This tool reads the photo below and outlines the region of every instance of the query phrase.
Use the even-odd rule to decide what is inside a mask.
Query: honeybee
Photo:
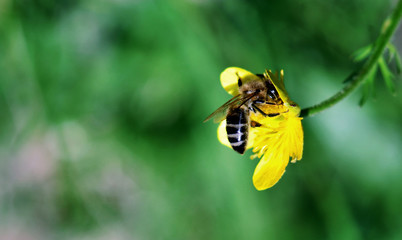
[[[204,122],[205,122],[213,118],[217,122],[224,120],[226,117],[226,131],[229,142],[233,150],[241,154],[244,154],[246,148],[248,139],[249,127],[258,127],[262,125],[254,121],[250,121],[250,113],[261,114],[265,117],[274,117],[279,115],[281,113],[266,113],[260,108],[264,105],[281,105],[283,102],[267,74],[257,74],[255,75],[247,72],[252,78],[252,80],[248,79],[243,80],[237,72],[235,72],[237,78],[238,92],[235,96],[220,107],[205,119]]]

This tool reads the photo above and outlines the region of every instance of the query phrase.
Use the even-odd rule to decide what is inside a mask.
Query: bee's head
[[[243,94],[249,95],[250,94],[258,93],[262,94],[262,93],[266,92],[266,88],[263,82],[261,81],[251,81],[240,85],[239,90],[240,93]]]
[[[268,81],[264,81],[267,93],[266,98],[267,101],[270,102],[278,103],[282,103],[282,100],[281,100],[279,95],[275,87],[270,80],[266,80]]]

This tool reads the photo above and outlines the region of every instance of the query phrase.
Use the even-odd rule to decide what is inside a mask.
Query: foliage
[[[292,1],[243,1],[181,0],[177,1],[79,0],[70,1],[24,0],[2,0],[0,7],[0,239],[294,239],[400,239],[402,235],[401,183],[402,101],[400,80],[394,79],[396,97],[391,96],[383,84],[375,85],[376,100],[358,109],[355,95],[317,116],[303,120],[305,139],[303,159],[296,167],[288,168],[283,179],[269,191],[259,192],[254,189],[250,180],[255,163],[218,144],[216,138],[216,125],[201,121],[227,98],[227,93],[216,84],[222,71],[229,66],[241,66],[256,73],[269,69],[285,69],[288,94],[302,107],[316,103],[342,88],[341,80],[354,70],[355,64],[349,57],[355,50],[375,41],[382,22],[393,9],[393,1],[324,1],[314,0]],[[399,61],[395,50],[389,45],[390,54],[383,59],[388,67],[388,56]],[[396,49],[402,49],[399,29],[393,42]],[[381,69],[376,71],[391,77],[385,68]]]

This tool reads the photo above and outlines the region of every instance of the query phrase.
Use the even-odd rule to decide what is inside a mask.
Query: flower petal
[[[292,159],[293,164],[296,160],[301,160],[303,152],[303,147],[304,141],[303,130],[301,122],[302,118],[289,118],[287,126],[287,134],[289,139],[288,142],[289,154]]]
[[[221,143],[222,144],[230,148],[231,148],[231,146],[228,140],[226,129],[226,120],[223,120],[218,127],[217,134],[218,139]]]
[[[280,74],[280,78],[278,77],[278,73],[272,73],[272,71],[271,70],[267,70],[264,75],[271,80],[272,83],[275,87],[280,96],[281,99],[285,102],[289,102],[290,100],[287,92],[284,85],[284,78],[283,70],[281,70]]]
[[[220,76],[220,80],[223,88],[230,94],[234,96],[238,94],[239,94],[238,80],[239,76],[243,83],[251,81],[260,79],[259,77],[244,69],[236,67],[229,67],[222,72]]]
[[[258,164],[254,172],[253,178],[253,182],[256,189],[261,191],[271,187],[277,183],[282,176],[285,171],[285,169],[289,162],[289,151],[284,147],[282,143],[277,141],[277,137],[272,137],[273,141],[269,141],[274,144],[270,146]]]
[[[276,128],[277,132],[270,137],[268,134],[264,134],[265,140],[261,134],[264,129],[261,129],[260,135],[257,132],[257,136],[262,139],[256,141],[254,150],[260,151],[260,153],[266,149],[262,158],[256,168],[254,173],[253,180],[255,186],[257,190],[264,190],[271,187],[277,183],[285,171],[285,169],[289,162],[289,157],[291,157],[293,162],[302,158],[303,146],[303,131],[301,123],[302,118],[296,117],[291,117],[284,115],[285,119],[281,122],[280,127]]]
[[[280,97],[283,101],[285,106],[289,108],[289,113],[293,116],[299,116],[300,112],[300,108],[295,102],[291,101],[285,88],[284,83],[284,74],[283,70],[280,71],[280,75],[278,78],[278,73],[276,72],[275,74],[273,73],[269,70],[270,71],[266,71],[264,75],[268,78],[270,79],[277,91]]]
[[[249,133],[247,142],[247,146],[246,149],[249,149],[253,147],[255,141],[256,135],[257,137],[255,129],[250,127],[249,129]]]

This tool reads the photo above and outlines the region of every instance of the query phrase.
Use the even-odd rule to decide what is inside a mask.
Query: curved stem
[[[382,56],[385,49],[392,36],[397,28],[397,27],[402,15],[402,0],[399,0],[394,10],[390,16],[386,20],[383,25],[383,27],[370,56],[362,67],[350,82],[348,82],[346,86],[334,95],[328,99],[316,105],[306,108],[302,109],[300,116],[303,117],[307,117],[313,115],[330,107],[337,103],[343,99],[356,89],[360,84],[364,82],[367,77],[376,65],[380,57]]]

